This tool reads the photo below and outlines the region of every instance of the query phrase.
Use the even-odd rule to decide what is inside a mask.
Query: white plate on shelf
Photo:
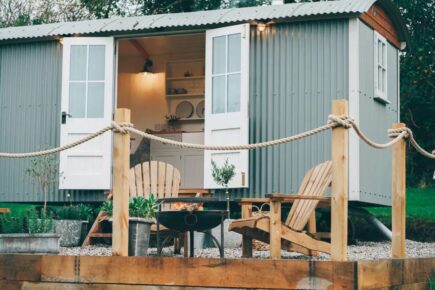
[[[198,117],[199,118],[204,118],[205,110],[205,101],[201,101],[197,104],[196,109],[196,114]]]
[[[194,108],[191,102],[186,101],[182,101],[177,105],[175,113],[177,117],[183,119],[192,117],[194,110]]]

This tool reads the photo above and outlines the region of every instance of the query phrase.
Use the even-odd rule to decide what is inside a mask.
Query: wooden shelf
[[[203,121],[206,119],[202,118],[198,118],[197,117],[193,118],[182,118],[177,121],[179,121],[183,122],[192,121]]]
[[[205,59],[203,58],[199,58],[201,59],[189,59],[175,60],[171,60],[167,61],[167,64],[171,64],[184,63],[201,62],[205,62]]]
[[[205,76],[190,76],[188,77],[167,77],[166,80],[169,81],[180,81],[197,80],[201,80],[205,78]]]
[[[203,98],[204,96],[204,94],[199,93],[197,94],[194,93],[190,94],[170,94],[166,95],[168,99],[169,98]]]

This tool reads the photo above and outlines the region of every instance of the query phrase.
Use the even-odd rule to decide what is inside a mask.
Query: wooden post
[[[406,258],[406,246],[405,242],[406,238],[406,142],[403,138],[392,146],[392,258]],[[405,124],[401,123],[393,123],[393,129],[401,128],[405,127]]]
[[[331,209],[331,259],[337,261],[347,261],[347,242],[348,220],[348,164],[349,160],[348,155],[348,129],[341,127],[333,128],[332,133],[332,194]],[[348,100],[334,100],[332,103],[332,114],[339,116],[340,115],[348,115]]]
[[[253,251],[252,238],[244,235],[242,237],[242,257],[245,258],[252,258]],[[248,218],[252,216],[252,205],[251,203],[247,204],[242,202],[241,209],[242,218]]]
[[[279,259],[281,256],[281,202],[277,201],[271,200],[270,205],[270,259]]]
[[[113,224],[112,247],[113,256],[128,256],[128,243],[129,209],[129,184],[130,152],[130,134],[123,134],[119,132],[115,132],[114,137],[114,149],[113,172]],[[129,109],[117,109],[115,115],[115,121],[118,123],[130,123],[130,116],[131,114]]]

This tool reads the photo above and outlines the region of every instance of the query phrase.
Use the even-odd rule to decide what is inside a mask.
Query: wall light
[[[259,22],[257,25],[257,30],[260,32],[266,31],[265,30],[267,26],[267,24],[265,23]]]
[[[148,59],[146,59],[144,64],[142,72],[145,74],[152,73],[152,72],[151,68],[153,64],[152,59],[151,61],[148,57]]]

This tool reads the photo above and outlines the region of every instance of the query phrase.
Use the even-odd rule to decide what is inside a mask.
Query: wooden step
[[[92,238],[110,238],[112,237],[112,233],[90,233],[88,236]]]

